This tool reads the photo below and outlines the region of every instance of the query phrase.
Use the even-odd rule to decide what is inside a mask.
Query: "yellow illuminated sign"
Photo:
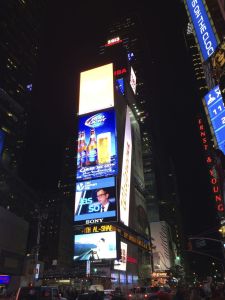
[[[113,69],[113,65],[112,63],[105,65],[100,67],[92,69],[87,71],[81,72],[80,77],[80,87],[79,104],[79,108],[78,113],[80,115],[97,111],[112,107],[114,106],[114,92]]]
[[[82,233],[86,234],[93,233],[104,232],[113,231],[117,231],[120,235],[120,236],[129,241],[137,245],[146,250],[151,250],[150,243],[150,242],[139,237],[129,233],[115,226],[111,225],[98,225],[94,226],[90,226],[86,227],[82,230]]]

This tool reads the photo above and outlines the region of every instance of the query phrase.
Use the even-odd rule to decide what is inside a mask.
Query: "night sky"
[[[111,1],[86,1],[82,4],[78,4],[73,1],[67,1],[64,5],[56,1],[49,2],[48,10],[44,21],[41,46],[41,53],[37,72],[34,83],[34,92],[29,140],[26,155],[28,176],[31,186],[42,189],[55,189],[61,171],[64,145],[75,129],[75,102],[78,96],[78,92],[75,88],[78,84],[79,72],[92,62],[97,52],[97,47],[101,44],[105,27],[115,17],[121,16],[126,12],[132,12],[135,8],[139,7],[143,16],[143,20],[151,51],[151,57],[146,64],[149,69],[149,85],[153,86],[155,106],[160,113],[158,122],[160,135],[167,151],[173,158],[177,175],[179,193],[182,206],[182,215],[184,219],[184,227],[186,235],[194,235],[210,230],[215,227],[217,223],[214,213],[214,208],[209,196],[210,189],[207,171],[202,155],[196,118],[201,102],[198,97],[190,60],[183,37],[183,32],[186,16],[183,4],[178,1],[141,1],[137,4],[131,1],[123,1],[119,2]]]

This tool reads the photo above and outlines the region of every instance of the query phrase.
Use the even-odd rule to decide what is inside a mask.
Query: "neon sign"
[[[122,42],[122,39],[121,41],[119,37],[114,37],[116,38],[113,38],[107,41],[108,42],[104,45],[107,47],[107,46],[111,46]]]
[[[122,68],[122,69],[115,70],[114,72],[114,76],[117,76],[127,73],[127,69],[126,68]]]
[[[216,208],[219,214],[220,213],[224,211],[224,207],[221,190],[217,173],[213,163],[213,159],[210,153],[209,152],[209,146],[206,131],[203,122],[201,118],[199,118],[198,121],[199,129],[200,131],[200,135],[203,146],[205,153],[206,161],[209,168],[210,179],[211,187],[212,185],[213,196],[216,204]]]

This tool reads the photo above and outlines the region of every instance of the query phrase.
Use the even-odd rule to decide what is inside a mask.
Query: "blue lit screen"
[[[124,79],[122,78],[118,78],[120,79],[116,79],[116,81],[119,91],[120,94],[124,95],[125,93],[124,83]]]
[[[225,154],[225,109],[219,86],[214,87],[209,93],[205,95],[204,99],[208,109],[209,114],[213,128],[218,144],[220,150]]]
[[[201,51],[204,60],[206,60],[213,54],[215,50],[218,45],[215,34],[214,33],[205,7],[202,1],[203,0],[186,0],[186,1],[188,8],[194,27],[198,41]]]
[[[1,156],[4,147],[5,133],[3,130],[0,130],[0,154]]]
[[[0,275],[0,284],[9,284],[10,280],[10,276],[8,275]]]
[[[81,224],[85,222],[84,221],[92,219],[101,218],[102,220],[106,219],[106,221],[110,221],[115,220],[116,216],[116,196],[115,177],[108,177],[104,178],[87,181],[79,182],[76,185],[74,220],[77,224]],[[97,191],[100,189],[104,189],[104,192],[108,194],[109,205],[107,211],[101,211],[101,204],[97,196]]]

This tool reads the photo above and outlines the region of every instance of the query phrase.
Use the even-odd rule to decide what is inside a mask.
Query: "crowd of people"
[[[220,284],[216,285],[217,284],[212,284],[209,286],[203,284],[198,286],[192,287],[179,286],[174,292],[174,293],[173,297],[171,294],[171,300],[225,300],[225,286],[224,284]],[[159,297],[159,300],[166,300],[165,298],[163,299]]]

